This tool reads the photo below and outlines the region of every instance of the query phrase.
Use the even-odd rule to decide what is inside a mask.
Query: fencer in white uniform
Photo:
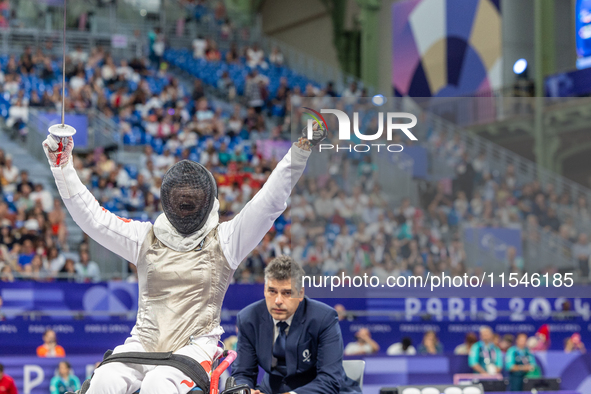
[[[186,161],[175,164],[167,174],[181,177],[170,183],[168,204],[179,212],[160,215],[154,223],[123,219],[102,208],[77,175],[72,162],[73,139],[69,138],[65,147],[49,136],[43,143],[59,192],[67,209],[80,228],[94,240],[136,266],[138,272],[139,300],[137,322],[125,343],[115,348],[113,353],[132,352],[171,352],[191,357],[202,365],[207,373],[211,373],[211,364],[223,351],[217,344],[223,332],[220,322],[222,301],[234,272],[241,262],[258,244],[280,214],[285,210],[291,190],[304,171],[312,143],[305,139],[300,139],[279,163],[262,188],[242,210],[230,221],[219,223],[217,198],[203,193],[217,192],[215,181],[206,169],[195,163]],[[187,375],[170,366],[152,366],[113,362],[101,366],[94,373],[88,394],[130,394],[141,388],[141,394],[186,393],[196,385]],[[214,182],[202,190],[203,182],[190,185],[194,189],[185,195],[181,183],[194,173]],[[185,211],[195,215],[183,216]]]

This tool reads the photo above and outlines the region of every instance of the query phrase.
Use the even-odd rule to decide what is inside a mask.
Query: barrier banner
[[[437,356],[394,356],[390,357],[378,356],[353,357],[366,360],[363,393],[368,394],[378,394],[380,387],[389,387],[401,385],[424,384],[452,384],[454,374],[471,372],[467,360],[467,356],[441,355]],[[589,393],[590,384],[587,378],[591,373],[591,355],[587,354],[573,353],[566,354],[561,351],[536,352],[536,359],[546,377],[561,377],[561,390],[571,390],[569,394],[576,392],[583,393]],[[0,355],[0,361],[5,367],[5,373],[15,379],[19,393],[30,394],[48,394],[51,377],[55,376],[57,367],[60,359],[52,358],[42,358],[22,356],[10,357]],[[67,360],[71,363],[74,374],[82,381],[92,374],[95,363],[103,359],[101,354],[82,356],[68,356]]]
[[[73,137],[76,148],[81,148],[83,149],[88,147],[88,115],[70,114],[65,114],[65,123],[72,126],[76,129],[76,133]],[[57,124],[61,124],[61,113],[38,113],[41,119],[48,123],[49,126]],[[43,130],[43,128],[39,126],[39,130]]]

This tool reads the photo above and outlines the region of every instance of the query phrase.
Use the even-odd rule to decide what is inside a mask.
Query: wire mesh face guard
[[[198,163],[187,160],[182,160],[171,167],[164,175],[161,188],[161,201],[164,213],[169,221],[180,234],[187,236],[193,234],[204,226],[213,207],[217,193],[217,186],[213,175],[204,167]]]

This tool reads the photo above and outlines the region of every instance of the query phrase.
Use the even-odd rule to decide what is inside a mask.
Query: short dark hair
[[[405,350],[406,351],[411,345],[412,347],[412,341],[410,337],[404,337],[401,342],[403,350]]]
[[[292,282],[292,287],[299,293],[303,285],[303,278],[304,272],[298,263],[297,263],[290,257],[286,255],[282,255],[273,259],[267,266],[264,271],[265,277],[265,281],[272,280],[280,281],[291,280]]]
[[[0,363],[0,373],[3,373],[4,371],[4,365]]]
[[[71,368],[72,368],[70,363],[66,360],[63,360],[59,362],[58,365],[58,366],[63,363],[64,364],[68,367],[67,368],[71,370]]]

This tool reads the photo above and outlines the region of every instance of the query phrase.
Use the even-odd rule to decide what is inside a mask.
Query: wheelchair
[[[250,394],[251,390],[246,384],[240,385],[236,385],[234,378],[228,377],[225,383],[225,389],[220,393],[219,386],[220,377],[233,362],[236,359],[237,353],[231,350],[225,350],[222,355],[223,359],[214,369],[210,378],[199,363],[186,356],[174,355],[170,352],[166,353],[139,353],[135,352],[112,354],[112,351],[108,351],[105,355],[102,364],[113,362],[120,362],[150,365],[167,365],[172,366],[182,371],[196,383],[195,387],[188,392],[195,394],[208,391],[211,394]],[[65,394],[85,394],[90,385],[90,378],[82,383],[82,388],[75,393],[68,392]],[[141,394],[139,390],[133,394]]]

